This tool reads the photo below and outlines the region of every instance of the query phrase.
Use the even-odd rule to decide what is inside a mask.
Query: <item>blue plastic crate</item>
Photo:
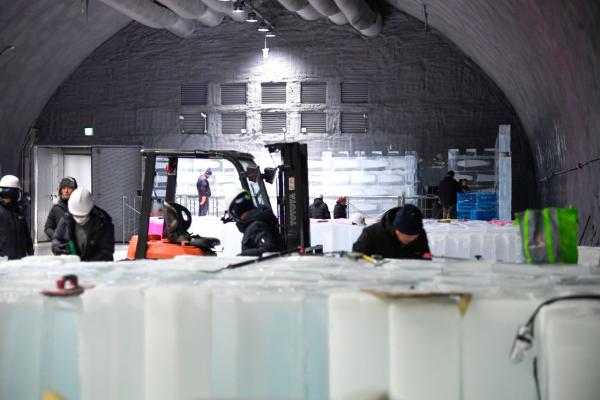
[[[479,192],[474,194],[476,194],[476,201],[479,202],[484,202],[488,203],[491,202],[495,203],[497,201],[497,197],[496,193],[492,192]]]
[[[457,219],[470,219],[470,211],[457,211]]]
[[[476,194],[477,193],[458,193],[457,196],[457,201],[459,204],[462,203],[475,203],[477,199]]]
[[[494,202],[477,202],[473,208],[472,209],[480,210],[485,211],[496,211],[496,203]]]
[[[488,221],[496,218],[496,211],[471,210],[473,211],[470,211],[470,219],[475,220],[484,220]]]
[[[477,208],[475,203],[464,202],[464,203],[459,202],[458,204],[457,202],[457,211],[462,212],[469,212]]]

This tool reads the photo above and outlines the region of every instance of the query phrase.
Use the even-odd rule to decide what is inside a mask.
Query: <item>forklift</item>
[[[211,248],[218,243],[218,239],[195,237],[191,237],[187,232],[192,218],[189,210],[175,202],[178,159],[183,158],[212,159],[224,159],[232,163],[238,174],[241,186],[251,194],[254,204],[266,206],[272,210],[264,182],[273,183],[277,177],[277,195],[279,230],[286,249],[303,248],[310,248],[310,235],[308,209],[308,186],[307,145],[293,142],[265,145],[270,153],[280,153],[282,163],[276,168],[267,168],[262,173],[251,154],[224,150],[180,150],[146,149],[140,150],[145,164],[142,191],[142,203],[139,218],[139,234],[132,236],[128,251],[128,259],[161,259],[172,258],[178,255],[194,255],[201,256],[214,254]],[[165,224],[162,235],[168,239],[158,239],[149,237],[148,231],[153,202],[153,193],[157,158],[168,158],[168,163],[166,168],[167,176],[166,193],[162,209],[164,213],[171,213],[171,219],[177,221],[173,230]]]

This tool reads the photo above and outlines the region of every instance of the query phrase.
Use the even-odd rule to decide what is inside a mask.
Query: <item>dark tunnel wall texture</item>
[[[89,143],[91,139],[97,144],[141,144],[145,146],[188,148],[218,148],[245,151],[262,149],[267,133],[254,139],[220,133],[213,116],[224,107],[211,105],[196,108],[209,114],[209,135],[181,135],[178,115],[191,107],[180,107],[180,85],[187,82],[206,82],[215,83],[277,81],[297,82],[307,80],[327,81],[331,90],[327,111],[333,115],[341,110],[368,111],[371,131],[366,134],[330,134],[302,136],[290,129],[289,135],[308,142],[311,153],[320,155],[320,151],[357,151],[416,150],[422,160],[422,184],[436,184],[445,173],[443,169],[431,169],[433,157],[440,153],[446,158],[448,148],[488,148],[494,146],[499,124],[512,124],[514,168],[529,172],[516,176],[516,185],[527,189],[515,193],[515,209],[534,204],[535,189],[531,156],[518,118],[499,89],[470,61],[434,31],[425,32],[418,21],[391,8],[387,12],[386,26],[377,38],[366,40],[348,27],[338,27],[324,21],[307,23],[277,6],[267,11],[276,20],[279,37],[269,41],[272,55],[264,62],[260,50],[264,41],[252,25],[227,22],[215,28],[200,28],[193,37],[183,40],[163,31],[153,30],[135,23],[124,29],[95,51],[57,91],[38,120],[40,143],[68,144]],[[342,81],[369,81],[369,105],[342,106],[333,93]],[[257,118],[261,107],[252,93],[259,86],[250,86],[249,107],[225,107],[230,111],[249,109]],[[94,126],[94,139],[81,137],[84,126]],[[298,103],[285,106],[290,118],[299,108]]]
[[[487,73],[508,97],[522,121],[533,151],[538,179],[598,156],[600,145],[598,130],[600,126],[600,23],[600,3],[596,0],[567,1],[563,0],[499,0],[463,1],[429,0],[427,4],[428,25],[440,31]],[[80,2],[55,0],[50,8],[45,0],[0,1],[0,45],[16,44],[17,50],[0,55],[0,141],[0,164],[4,173],[17,171],[17,152],[25,135],[49,97],[57,87],[93,49],[127,23],[127,19],[96,1],[91,1],[90,20],[79,14]],[[540,205],[575,205],[580,211],[581,227],[591,218],[583,243],[598,245],[600,241],[598,230],[598,164],[593,163],[580,170],[546,180],[540,186]],[[425,20],[422,0],[387,0],[391,4],[421,20]],[[517,176],[524,172],[515,170]],[[514,192],[524,188],[515,187]]]
[[[580,235],[589,221],[582,243],[600,245],[600,162],[592,162],[585,167],[563,175],[553,176],[554,173],[572,169],[578,164],[600,157],[600,2],[596,0],[542,0],[462,1],[429,0],[426,5],[428,23],[440,31],[478,64],[501,88],[517,111],[526,131],[535,160],[540,206],[576,206],[579,211]],[[389,0],[395,6],[424,21],[423,2],[414,0]],[[513,174],[523,173],[514,169]],[[514,186],[513,191],[522,189]]]

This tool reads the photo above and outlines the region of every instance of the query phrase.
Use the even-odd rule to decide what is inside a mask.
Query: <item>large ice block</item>
[[[145,399],[207,399],[212,397],[211,388],[212,326],[211,322],[212,310],[211,289],[195,286],[172,285],[174,286],[158,286],[147,289],[145,295]]]
[[[536,343],[538,347],[541,391],[544,399],[549,400],[597,400],[600,395],[600,381],[599,377],[600,365],[600,301],[588,301],[583,300],[559,302],[541,309],[538,317],[536,331]]]
[[[83,310],[80,323],[79,349],[80,355],[81,398],[87,400],[115,399],[134,400],[145,398],[144,359],[144,298],[142,288],[126,287],[94,288],[83,295]]]
[[[326,352],[327,348],[325,301],[306,297],[304,293],[291,290],[270,288],[242,289],[236,291],[216,290],[213,303],[214,310],[213,317],[214,335],[213,362],[214,398],[259,398],[263,399],[296,398],[318,399],[327,397],[327,384],[325,379],[327,372]]]
[[[531,299],[489,298],[474,296],[462,322],[462,336],[463,400],[507,400],[530,400],[535,398],[535,392],[532,377],[532,357],[528,358],[520,364],[512,364],[509,358],[509,353],[518,327],[526,321],[539,302]]]
[[[448,400],[460,400],[460,314],[455,300],[449,299],[402,299],[393,301],[389,309],[390,345],[390,399]]]
[[[43,302],[41,298],[30,298],[21,299],[17,302],[0,302],[0,399],[39,399],[41,395],[40,379],[41,353],[41,342],[40,338],[43,315]]]
[[[389,392],[389,376],[388,311],[388,302],[367,293],[339,293],[329,296],[329,398],[333,399],[364,398],[384,398]]]

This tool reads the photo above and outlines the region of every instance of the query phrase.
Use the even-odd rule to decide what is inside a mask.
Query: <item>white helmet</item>
[[[18,178],[16,176],[12,175],[4,175],[0,180],[0,187],[7,188],[12,188],[21,190],[20,182]]]
[[[251,197],[247,190],[240,187],[236,187],[231,189],[225,197],[225,204],[227,208],[227,211],[231,217],[238,221],[241,217],[240,206],[243,211],[245,211],[250,208],[254,207]],[[245,194],[247,196],[241,196]]]
[[[351,220],[352,224],[359,225],[365,225],[365,218],[362,213],[356,212],[350,216],[350,222]]]
[[[83,188],[79,188],[73,191],[68,201],[68,205],[69,213],[75,216],[84,216],[89,214],[94,206],[93,199],[91,194],[88,189]]]

